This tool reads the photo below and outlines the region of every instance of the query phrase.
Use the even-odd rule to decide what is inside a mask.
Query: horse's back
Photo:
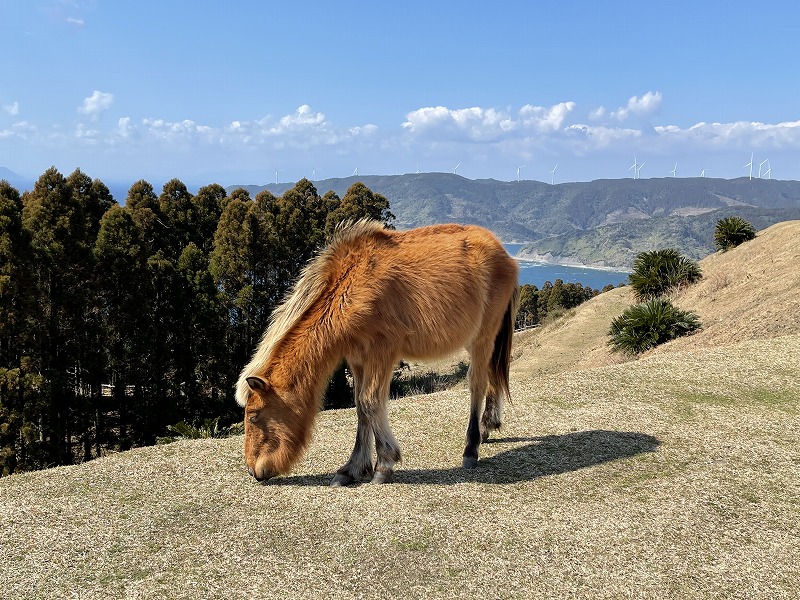
[[[494,235],[481,227],[449,224],[429,226],[400,232],[390,231],[374,231],[370,239],[355,243],[353,251],[359,254],[362,268],[353,270],[358,274],[351,288],[353,300],[359,299],[352,311],[379,343],[397,344],[401,355],[410,358],[419,358],[450,353],[467,344],[475,337],[488,313],[492,315],[506,309],[517,283],[518,267]]]

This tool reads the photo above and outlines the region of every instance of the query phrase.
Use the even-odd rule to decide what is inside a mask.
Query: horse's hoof
[[[349,475],[341,473],[337,473],[334,477],[330,484],[330,487],[344,487],[349,485],[353,483],[354,479]]]
[[[380,472],[376,472],[373,477],[371,481],[372,484],[378,484],[391,483],[392,479],[392,473]]]
[[[463,457],[462,465],[464,469],[475,469],[478,465],[478,459],[473,457]]]

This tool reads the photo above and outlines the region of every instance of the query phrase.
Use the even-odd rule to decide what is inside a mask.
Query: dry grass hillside
[[[681,308],[697,313],[703,324],[703,330],[691,338],[676,340],[658,350],[662,352],[685,348],[718,346],[751,339],[766,339],[800,332],[800,221],[788,221],[776,224],[760,232],[755,239],[727,252],[717,252],[700,262],[704,277],[698,284],[687,288],[675,296],[676,302]]]
[[[513,406],[508,408],[505,430],[482,448],[479,468],[465,473],[460,467],[468,400],[463,386],[392,402],[390,417],[405,454],[393,485],[330,489],[326,485],[351,448],[356,420],[353,410],[329,411],[318,418],[313,446],[291,475],[258,486],[242,468],[242,439],[186,441],[122,453],[89,463],[0,479],[0,596],[4,598],[469,598],[797,598],[800,594],[800,336],[797,311],[799,222],[776,225],[736,250],[703,260],[704,282],[681,293],[678,302],[701,317],[707,329],[635,360],[623,362],[604,347],[609,323],[630,301],[626,290],[615,290],[579,307],[570,318],[518,337],[512,379]]]
[[[800,332],[800,221],[780,222],[758,233],[756,239],[724,253],[718,252],[700,261],[703,277],[701,281],[675,294],[674,302],[683,309],[696,313],[702,321],[703,329],[693,336],[679,339],[655,349],[651,353],[671,352],[675,350],[726,345],[752,339],[767,339]],[[515,372],[531,371],[544,373],[579,370],[623,362],[626,358],[611,352],[606,346],[611,320],[634,302],[629,289],[619,288],[603,294],[578,307],[572,316],[521,334],[516,341]]]

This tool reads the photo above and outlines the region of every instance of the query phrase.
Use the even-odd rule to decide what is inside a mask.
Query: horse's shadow
[[[507,484],[533,480],[542,476],[557,475],[616,460],[656,451],[660,443],[654,436],[642,433],[599,430],[592,430],[565,434],[525,438],[521,437],[492,439],[486,444],[514,444],[525,443],[480,460],[476,469],[469,470],[458,467],[439,469],[403,469],[402,464],[394,474],[393,484],[420,484],[451,485],[470,482],[481,483]],[[307,476],[289,476],[271,480],[268,485],[323,486],[330,484],[333,474]]]

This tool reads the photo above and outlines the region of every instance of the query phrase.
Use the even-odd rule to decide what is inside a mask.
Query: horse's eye
[[[258,413],[253,413],[249,415],[248,419],[251,424],[255,424],[257,422],[258,418]]]

